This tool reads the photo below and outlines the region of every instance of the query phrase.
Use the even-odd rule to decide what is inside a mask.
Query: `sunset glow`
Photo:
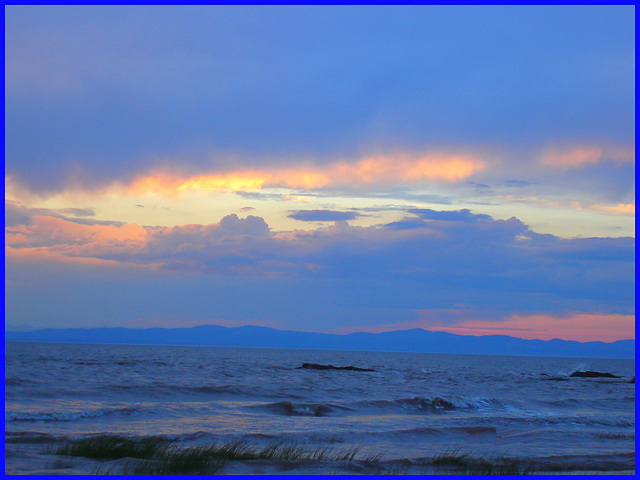
[[[527,339],[533,339],[550,340],[554,339],[575,340],[582,342],[589,342],[598,341],[611,342],[635,337],[635,315],[572,314],[565,316],[533,315],[524,316],[513,315],[501,321],[469,320],[453,326],[430,326],[429,330],[446,331],[457,334],[470,335],[507,335]]]
[[[6,324],[19,329],[157,325],[180,327],[205,322],[229,326],[258,325],[310,332],[378,332],[417,328],[469,335],[507,335],[520,338],[612,341],[635,338],[635,33],[632,10],[621,7],[215,7],[8,7],[5,12],[5,266]]]

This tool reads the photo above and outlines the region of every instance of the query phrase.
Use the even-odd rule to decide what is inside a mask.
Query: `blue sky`
[[[376,331],[417,326],[479,335],[498,331],[531,338],[632,338],[635,334],[635,6],[530,7],[9,7],[5,8],[5,264],[6,322],[16,328],[51,326],[174,326],[213,323],[229,325],[255,324],[310,331]]]

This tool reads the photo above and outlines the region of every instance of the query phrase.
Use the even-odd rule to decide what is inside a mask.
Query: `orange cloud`
[[[635,151],[620,148],[604,149],[600,147],[584,146],[580,146],[566,149],[550,149],[543,153],[540,158],[540,162],[543,166],[566,169],[591,164],[595,164],[601,161],[610,160],[618,162],[632,162],[635,158]]]
[[[599,314],[584,314],[580,313],[565,316],[543,315],[512,315],[505,319],[497,320],[470,320],[447,326],[443,325],[424,327],[429,329],[467,335],[507,335],[527,339],[551,340],[556,338],[565,340],[613,342],[619,340],[635,338],[635,315]]]
[[[635,216],[635,204],[620,204],[615,206],[595,205],[591,207],[593,210],[605,213],[609,213],[617,215],[622,215]]]
[[[463,319],[474,314],[468,310],[416,310],[417,320],[376,326],[365,329],[361,326],[347,327],[333,333],[351,333],[364,330],[374,333],[404,329],[422,328],[433,331],[443,331],[461,335],[483,336],[490,335],[505,335],[526,339],[550,340],[555,339],[572,340],[584,342],[593,341],[613,342],[614,341],[635,338],[635,315],[607,314],[587,314],[581,313],[565,315],[542,314],[530,315],[513,314],[505,318],[495,319]],[[448,321],[441,320],[446,317]]]
[[[552,201],[547,199],[534,197],[534,196],[529,197],[510,195],[504,195],[502,198],[511,202],[517,202],[526,203],[548,207],[568,208],[583,211],[616,215],[635,216],[635,204],[631,203],[627,204],[609,205],[600,205],[596,204],[590,205],[585,205],[578,202],[570,202]]]
[[[141,226],[134,224],[127,224],[122,226],[108,225],[85,225],[50,216],[34,215],[31,219],[32,224],[5,229],[5,245],[9,247],[8,253],[14,256],[31,254],[45,255],[45,252],[56,257],[94,257],[114,254],[139,252],[146,246],[148,232]]]
[[[335,185],[347,185],[409,183],[425,181],[444,181],[453,182],[463,180],[486,166],[481,159],[468,155],[439,155],[434,154],[416,157],[407,155],[367,157],[354,163],[344,162],[336,162],[323,166],[310,165],[305,167],[273,170],[245,170],[234,172],[208,174],[189,177],[182,177],[160,172],[140,177],[126,188],[131,195],[141,195],[149,193],[171,197],[185,191],[253,191],[268,187],[280,187],[306,189],[312,189]]]
[[[74,256],[70,256],[68,251],[61,251],[52,249],[48,247],[15,248],[5,244],[5,258],[9,258],[18,259],[22,261],[38,263],[46,261],[62,262],[79,265],[95,265],[111,267],[133,266],[138,267],[136,263],[124,262],[117,260],[110,260],[92,257]]]

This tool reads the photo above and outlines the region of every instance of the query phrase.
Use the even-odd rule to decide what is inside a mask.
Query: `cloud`
[[[74,223],[88,225],[110,225],[121,226],[125,224],[124,222],[112,221],[104,221],[86,218],[95,216],[95,209],[87,208],[64,208],[60,209],[38,208],[31,208],[16,202],[5,200],[5,226],[18,225],[25,225],[30,223],[30,218],[36,215],[53,217],[63,219]]]
[[[74,196],[80,193],[85,196],[113,194],[137,197],[153,195],[174,200],[184,193],[237,193],[246,198],[257,199],[278,198],[283,200],[306,201],[302,196],[287,194],[259,194],[261,189],[272,188],[296,189],[304,192],[322,189],[362,190],[366,188],[383,189],[413,184],[418,185],[427,181],[433,183],[456,183],[485,168],[486,163],[479,155],[447,153],[406,154],[397,153],[346,161],[336,161],[323,165],[317,165],[310,162],[288,167],[276,164],[260,168],[213,172],[188,175],[171,168],[141,174],[128,182],[107,180],[99,185],[78,182],[65,186],[65,194]],[[5,175],[5,186],[11,199],[30,199],[39,196],[10,175]],[[433,200],[438,201],[438,196],[432,195]]]
[[[462,335],[506,335],[520,338],[548,340],[559,339],[586,342],[596,341],[609,342],[635,338],[635,315],[624,315],[613,313],[572,313],[510,312],[494,311],[490,309],[478,309],[468,305],[459,304],[449,309],[415,310],[413,319],[405,322],[382,324],[371,327],[360,327],[356,326],[341,330],[341,334],[356,331],[366,331],[375,333],[400,329],[404,330],[418,328],[434,331],[445,331]]]
[[[149,193],[171,197],[187,191],[209,191],[250,192],[269,187],[282,187],[305,190],[339,186],[357,187],[367,185],[389,185],[422,182],[426,180],[437,182],[454,182],[462,180],[483,169],[486,163],[476,155],[436,154],[413,155],[399,154],[364,158],[353,162],[340,161],[321,166],[312,165],[284,168],[276,165],[270,169],[261,169],[205,174],[188,177],[165,173],[152,174],[139,177],[126,187],[127,192],[135,196]]]
[[[177,318],[210,318],[213,314],[232,319],[288,322],[326,328],[326,317],[334,318],[336,328],[357,322],[394,323],[413,321],[418,310],[492,312],[484,316],[447,317],[450,323],[511,318],[514,329],[535,329],[534,321],[592,325],[577,313],[633,315],[635,304],[635,240],[631,238],[561,238],[536,233],[529,226],[580,223],[579,232],[608,231],[601,225],[630,225],[635,213],[635,21],[634,6],[499,7],[66,7],[8,6],[5,11],[5,246],[7,313],[34,323],[50,316],[57,322],[145,318],[168,311]],[[283,231],[276,222],[287,214],[310,221],[336,221],[329,227]],[[156,213],[170,208],[175,214],[167,224],[197,221],[194,206],[220,223],[146,227],[166,220]],[[348,224],[354,204],[382,224],[365,228]],[[232,211],[248,214],[257,202],[274,230],[259,216],[222,215]],[[507,324],[464,324],[488,332]],[[451,205],[448,211],[431,210],[434,204]],[[487,204],[487,210],[462,208]]]
[[[426,308],[439,308],[465,300],[482,308],[521,309],[582,307],[619,308],[621,313],[628,313],[634,309],[635,240],[631,238],[604,238],[560,239],[551,235],[538,235],[516,218],[497,220],[464,212],[428,212],[422,212],[427,218],[413,218],[414,224],[401,228],[398,223],[379,227],[353,227],[343,222],[319,230],[302,230],[273,234],[263,218],[252,216],[242,219],[234,214],[224,217],[218,224],[147,228],[132,224],[123,226],[83,225],[54,217],[32,216],[30,224],[11,227],[6,231],[6,257],[54,252],[62,259],[81,257],[137,264],[151,269],[181,272],[201,272],[217,275],[277,275],[286,278],[332,279],[347,283],[363,281],[370,278],[396,285],[396,301],[408,295]]]
[[[504,181],[504,184],[509,187],[527,187],[533,185],[535,185],[535,182],[526,181],[524,180],[519,180],[509,179]]]
[[[553,340],[551,339],[577,340],[583,342],[589,342],[593,341],[608,342],[635,338],[635,315],[599,314],[591,314],[577,313],[566,315],[530,315],[512,314],[498,320],[468,319],[454,325],[430,325],[428,329],[437,330],[466,335],[508,335],[528,339]]]
[[[60,210],[61,213],[68,215],[72,215],[78,217],[90,217],[95,216],[95,211],[90,208],[65,208]]]
[[[273,233],[262,217],[229,215],[210,225],[182,225],[174,227],[144,227],[137,225],[83,225],[66,219],[43,215],[29,215],[26,223],[9,226],[5,231],[5,258],[10,272],[7,283],[10,315],[34,310],[26,319],[37,319],[36,307],[30,307],[22,301],[32,295],[47,297],[42,305],[56,305],[61,315],[77,319],[79,315],[55,298],[68,298],[70,289],[88,305],[94,296],[83,297],[87,278],[86,270],[116,297],[135,287],[140,304],[129,304],[129,313],[105,304],[104,313],[119,311],[120,318],[129,318],[133,311],[148,318],[150,310],[192,318],[209,318],[212,301],[218,316],[252,322],[276,318],[284,328],[326,329],[326,315],[332,316],[332,329],[382,325],[400,326],[426,318],[418,312],[435,311],[432,326],[462,328],[487,333],[503,328],[535,328],[534,316],[561,319],[582,312],[602,316],[635,315],[635,240],[631,238],[601,238],[561,239],[552,235],[539,235],[518,219],[497,220],[463,211],[443,212],[421,209],[416,213],[407,211],[405,222],[416,222],[408,228],[399,228],[397,224],[367,227],[350,226],[344,220],[324,228]],[[60,289],[38,284],[49,278],[60,278]],[[593,324],[589,318],[576,319],[566,325]],[[177,305],[167,305],[163,298],[177,298]],[[179,299],[208,298],[211,302],[185,301]],[[255,299],[239,305],[237,299]],[[541,326],[534,331],[545,336]],[[500,324],[501,318],[515,319]],[[73,286],[64,282],[73,277]],[[514,316],[531,318],[525,322]]]
[[[32,215],[28,226],[22,225],[5,229],[5,244],[14,248],[26,248],[38,250],[49,249],[61,254],[67,254],[71,257],[78,256],[101,258],[106,258],[115,253],[131,255],[140,251],[146,243],[147,232],[144,228],[134,224],[128,224],[119,226],[115,225],[82,224],[57,217],[37,215]]]
[[[254,207],[246,206],[248,207],[244,207],[240,208],[240,211],[243,212],[252,211],[256,209]]]
[[[618,215],[635,216],[635,204],[629,204],[607,205],[592,205],[589,209],[593,211],[613,214]]]
[[[418,218],[408,217],[398,221],[392,222],[386,225],[385,228],[395,230],[406,230],[417,229],[441,226],[446,222],[458,222],[471,223],[484,221],[493,222],[493,220],[489,215],[481,214],[472,214],[469,209],[465,209],[454,211],[439,211],[428,209],[408,209],[407,212],[418,216]]]
[[[472,214],[469,209],[464,209],[457,211],[437,211],[429,209],[410,209],[409,212],[416,215],[425,220],[457,221],[462,222],[475,222],[483,220],[492,220],[489,215],[481,214]]]
[[[268,162],[288,171],[308,161],[321,167],[344,159],[350,162],[396,151],[427,152],[442,149],[538,149],[549,144],[590,146],[594,139],[604,139],[613,144],[635,144],[635,26],[632,6],[532,7],[378,7],[168,7],[55,8],[9,6],[6,12],[5,171],[17,181],[41,195],[63,190],[75,181],[90,188],[115,181],[127,184],[142,175],[184,167],[183,182],[202,180],[214,189],[231,185],[248,189],[256,178],[197,178],[229,171],[261,173]],[[572,156],[559,147],[564,163],[589,161],[590,155]],[[291,181],[307,188],[322,181],[321,177]],[[441,168],[441,178],[464,174],[465,168],[452,172]],[[525,169],[529,158],[517,155],[514,163]]]
[[[355,212],[350,212],[327,210],[298,210],[289,214],[288,217],[296,220],[314,222],[324,222],[328,221],[331,222],[355,220],[361,215]]]
[[[605,161],[611,161],[624,163],[633,162],[635,158],[635,151],[631,149],[615,148],[607,148],[606,150],[601,147],[593,146],[587,147],[574,147],[561,150],[555,149],[551,149],[542,154],[540,161],[541,165],[549,167],[565,169],[580,167],[585,165],[594,164]]]

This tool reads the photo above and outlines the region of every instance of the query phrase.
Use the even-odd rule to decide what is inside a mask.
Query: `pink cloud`
[[[583,342],[592,341],[598,341],[611,342],[619,340],[635,338],[635,315],[574,313],[567,315],[537,314],[533,315],[524,315],[514,314],[499,320],[467,320],[451,325],[444,324],[440,325],[429,323],[428,329],[466,335],[506,335],[526,339],[550,340],[554,339],[575,340]]]
[[[577,146],[563,149],[552,148],[543,153],[540,158],[540,164],[547,167],[560,168],[565,169],[579,167],[584,165],[595,164],[602,161],[611,160],[622,163],[635,161],[635,151],[631,149],[617,148],[605,148],[598,146]]]

